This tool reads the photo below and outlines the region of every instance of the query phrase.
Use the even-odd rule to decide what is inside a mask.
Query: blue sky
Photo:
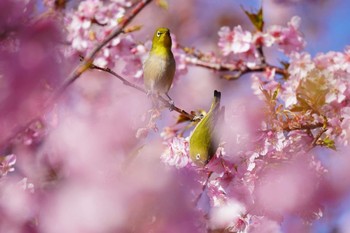
[[[323,25],[323,32],[319,36],[319,38],[313,38],[313,40],[308,43],[307,49],[310,53],[315,54],[318,52],[325,52],[333,50],[337,51],[341,51],[348,45],[350,45],[350,1],[346,0],[340,0],[342,1],[337,1],[329,11],[328,14],[322,15],[318,15],[318,19]]]

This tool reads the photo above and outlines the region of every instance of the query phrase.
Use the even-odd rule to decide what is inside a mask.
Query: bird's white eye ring
[[[162,34],[159,30],[157,33],[157,37],[160,37],[161,33]]]
[[[196,160],[199,160],[200,158],[200,154],[197,154],[196,156]]]

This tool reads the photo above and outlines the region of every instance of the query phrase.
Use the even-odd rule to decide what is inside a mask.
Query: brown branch
[[[204,193],[205,189],[206,189],[209,182],[209,180],[213,173],[211,170],[208,174],[208,175],[203,185],[202,186],[202,191],[197,197],[194,202],[196,205],[197,205],[200,199]]]
[[[187,47],[186,46],[178,45],[178,47],[182,49],[185,53],[189,55],[185,59],[186,63],[201,67],[220,72],[234,72],[234,74],[224,75],[223,77],[228,80],[234,80],[239,78],[246,73],[261,72],[265,71],[266,68],[275,69],[276,73],[283,76],[287,76],[287,71],[284,69],[267,63],[266,60],[265,55],[263,51],[263,47],[258,45],[257,50],[259,56],[261,64],[256,66],[257,67],[250,68],[246,66],[241,66],[235,65],[231,63],[216,63],[205,60],[206,55],[202,52],[196,49]]]
[[[124,85],[126,85],[135,89],[146,94],[147,94],[146,90],[128,81],[118,74],[109,68],[105,68],[97,66],[92,64],[90,68],[93,69],[95,69],[106,72],[116,77],[122,81]]]
[[[263,51],[263,46],[261,45],[260,44],[257,48],[257,49],[261,63],[265,65],[267,65],[266,58]]]
[[[317,143],[319,139],[320,139],[324,132],[325,133],[327,130],[327,128],[323,128],[316,134],[318,135],[314,136],[313,140],[310,146],[307,150],[307,152],[308,152],[318,145]]]
[[[296,130],[305,130],[311,134],[311,130],[318,129],[320,129],[320,131],[314,136],[312,141],[310,145],[306,151],[308,152],[318,145],[317,143],[318,141],[325,132],[327,131],[326,124],[321,122],[317,122],[319,123],[300,125],[296,127],[287,126],[282,129],[288,132]]]
[[[216,71],[223,72],[235,72],[235,74],[233,75],[225,76],[227,80],[234,80],[239,78],[246,73],[261,72],[265,71],[266,68],[275,69],[276,73],[280,75],[286,75],[287,73],[285,70],[279,67],[272,65],[268,64],[264,64],[251,68],[245,66],[243,67],[239,67],[233,64],[225,63],[215,63],[204,61],[200,59],[193,57],[186,57],[185,61],[189,64],[195,65],[201,67]]]
[[[311,130],[318,129],[319,129],[319,131],[314,137],[313,135],[313,139],[311,143],[306,150],[306,152],[308,152],[318,145],[318,141],[321,137],[328,129],[327,129],[325,124],[321,122],[317,122],[319,123],[309,124],[300,125],[295,127],[293,127],[287,125],[281,128],[284,132],[285,131],[289,132],[298,130],[305,131],[312,136],[311,131]],[[257,132],[265,133],[271,130],[272,129],[267,129],[269,130],[260,130]]]
[[[53,94],[53,98],[49,100],[49,105],[62,95],[62,94],[67,88],[69,86],[77,79],[88,69],[89,69],[92,63],[94,58],[99,51],[107,44],[113,39],[123,32],[124,28],[129,24],[142,9],[152,1],[153,0],[142,0],[137,3],[137,4],[131,11],[128,16],[123,17],[121,21],[119,22],[118,27],[114,29],[114,30],[104,41],[100,43],[86,56],[84,60],[71,74],[68,78],[58,90]]]
[[[114,76],[123,82],[124,85],[131,87],[145,94],[147,94],[147,91],[140,87],[130,82],[115,72],[108,68],[105,68],[97,66],[92,64],[89,68],[94,69],[106,72]],[[193,121],[195,117],[196,116],[189,113],[188,113],[184,110],[177,107],[173,104],[169,103],[170,102],[161,96],[159,95],[157,96],[158,100],[162,102],[164,106],[181,114],[188,119],[188,120]]]
[[[290,132],[288,131],[301,130],[311,130],[324,127],[324,123],[320,122],[317,123],[304,125],[300,125],[296,127],[287,126],[283,127],[283,130],[287,131]]]
[[[191,57],[186,57],[185,60],[188,64],[190,64],[205,68],[216,71],[237,71],[238,67],[234,66],[236,65],[225,63],[217,63],[207,62],[197,58]]]

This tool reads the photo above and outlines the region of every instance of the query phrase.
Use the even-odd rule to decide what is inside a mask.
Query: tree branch
[[[145,94],[147,94],[147,91],[140,87],[130,82],[109,68],[105,68],[97,66],[92,64],[89,68],[94,69],[106,72],[114,76],[123,82],[124,85],[131,87]],[[164,106],[181,114],[188,119],[188,120],[193,121],[195,116],[191,114],[186,112],[185,110],[181,109],[170,103],[169,102],[169,101],[162,97],[163,96],[158,95],[158,100],[162,102],[164,105]]]
[[[217,63],[207,62],[197,58],[191,57],[186,57],[185,61],[189,64],[195,65],[201,67],[216,71],[223,72],[235,72],[235,74],[230,76],[225,76],[225,79],[230,80],[234,80],[239,78],[246,73],[261,72],[265,71],[266,68],[275,69],[276,73],[280,75],[286,75],[287,73],[285,70],[279,67],[273,65],[267,64],[263,64],[252,68],[246,67],[248,66],[240,67],[239,67],[233,64],[225,63]]]
[[[208,175],[203,185],[202,186],[202,191],[197,197],[194,202],[197,206],[198,204],[198,203],[200,199],[204,193],[205,189],[206,189],[209,182],[209,180],[211,176],[213,173],[211,170],[208,174]]]
[[[318,141],[321,137],[327,130],[327,128],[323,128],[317,133],[316,137],[315,135],[312,142],[307,150],[307,152],[308,152],[318,145]]]
[[[258,54],[259,52],[259,57],[262,64],[267,65],[266,58],[263,51],[263,46],[261,45],[260,44],[257,48]]]
[[[301,130],[311,130],[324,127],[324,123],[320,122],[317,122],[319,123],[304,125],[300,125],[296,127],[292,127],[288,125],[284,127],[283,126],[283,130],[287,131],[290,132],[288,131]]]
[[[209,69],[214,71],[223,72],[234,72],[234,74],[226,75],[222,76],[227,80],[235,80],[239,78],[246,73],[261,72],[265,71],[266,68],[275,69],[276,74],[284,76],[288,74],[286,70],[277,66],[272,65],[267,63],[262,47],[260,45],[257,49],[259,56],[261,64],[256,66],[257,67],[250,68],[246,66],[240,66],[230,63],[218,63],[207,61],[203,59],[206,55],[202,52],[198,50],[180,45],[179,46],[185,53],[189,55],[185,59],[186,63]]]

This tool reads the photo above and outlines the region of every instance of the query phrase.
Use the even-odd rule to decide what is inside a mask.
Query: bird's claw
[[[199,120],[203,119],[204,115],[203,114],[199,114],[199,115],[194,116],[192,121],[201,121]]]
[[[169,110],[172,111],[175,109],[174,101],[172,100],[170,100],[169,103]]]

